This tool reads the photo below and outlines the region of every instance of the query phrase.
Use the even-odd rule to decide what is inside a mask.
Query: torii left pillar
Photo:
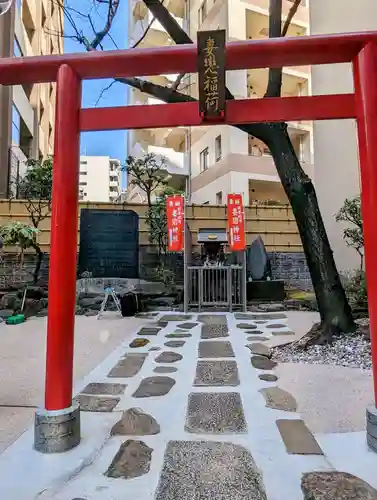
[[[45,453],[53,453],[67,451],[78,445],[80,441],[80,413],[78,404],[72,400],[75,307],[76,293],[77,238],[78,220],[78,191],[80,136],[81,80],[68,65],[62,65],[59,69],[57,77],[57,101],[56,105],[52,202],[51,239],[47,341],[45,394],[45,408],[37,410],[35,418],[35,438],[34,445],[36,450]]]

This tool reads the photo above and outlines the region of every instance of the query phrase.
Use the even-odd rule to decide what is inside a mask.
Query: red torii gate
[[[0,59],[0,84],[11,85],[57,81],[56,125],[54,153],[52,214],[46,373],[45,409],[37,411],[35,447],[40,451],[49,452],[68,450],[80,442],[79,409],[72,402],[72,382],[76,284],[78,187],[80,131],[153,128],[209,125],[203,122],[196,102],[160,105],[81,109],[81,81],[87,79],[168,74],[193,73],[197,71],[197,49],[195,44],[151,49],[140,49],[33,57]],[[375,393],[377,398],[377,281],[376,238],[373,232],[374,217],[377,212],[377,32],[271,39],[230,43],[225,47],[226,70],[234,70],[351,62],[354,70],[355,92],[350,94],[301,97],[234,100],[226,102],[226,124],[307,120],[320,120],[357,118],[358,130],[365,248]],[[367,434],[369,446],[377,451],[377,411],[375,405],[367,410]]]

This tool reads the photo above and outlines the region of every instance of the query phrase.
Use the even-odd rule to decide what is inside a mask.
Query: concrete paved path
[[[335,475],[337,470],[352,473],[377,488],[377,455],[367,451],[364,432],[337,434],[313,434],[297,411],[298,404],[294,393],[280,385],[279,368],[270,358],[269,344],[293,338],[286,313],[252,314],[203,314],[180,317],[166,312],[144,321],[149,324],[138,330],[77,386],[77,394],[82,410],[82,443],[76,449],[61,455],[42,455],[32,450],[33,431],[27,432],[0,456],[0,497],[18,500],[46,499],[63,500],[141,500],[154,498],[161,500],[189,498],[195,500],[220,499],[303,500],[301,482],[304,473],[306,484],[313,484],[312,470]]]

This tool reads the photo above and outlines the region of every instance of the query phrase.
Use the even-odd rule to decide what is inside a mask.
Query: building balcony
[[[154,20],[148,32],[138,46],[140,48],[147,48],[171,45],[174,43],[163,27],[157,20]],[[142,38],[147,26],[152,22],[153,16],[148,12],[144,19],[136,21],[131,29],[131,41],[130,45],[137,43]],[[173,16],[177,22],[182,27],[183,25],[183,20],[174,16]]]
[[[294,21],[303,25],[309,25],[309,15],[308,0],[302,0],[300,5],[294,17]],[[269,9],[269,0],[247,0],[248,9],[260,13],[264,15],[268,15]],[[293,4],[291,0],[283,0],[283,19],[285,20]]]

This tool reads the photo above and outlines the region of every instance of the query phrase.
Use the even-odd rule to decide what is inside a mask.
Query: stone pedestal
[[[34,439],[34,449],[42,453],[58,453],[70,450],[75,447],[80,443],[81,436],[80,431],[80,411],[78,403],[73,401],[72,406],[66,409],[53,411],[48,411],[44,409],[37,409],[35,416]]]
[[[371,406],[366,409],[367,423],[366,429],[367,433],[367,443],[369,448],[373,451],[377,453],[377,410],[375,406]]]

